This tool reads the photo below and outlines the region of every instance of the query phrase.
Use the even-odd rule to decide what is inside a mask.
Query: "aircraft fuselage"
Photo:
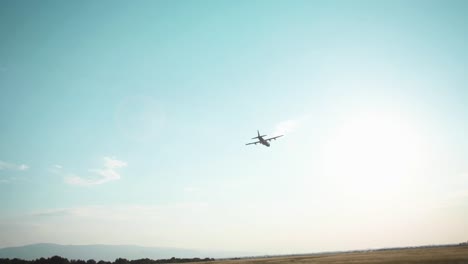
[[[270,143],[267,141],[262,138],[264,137],[259,137],[259,139],[260,143],[268,147],[270,147]]]

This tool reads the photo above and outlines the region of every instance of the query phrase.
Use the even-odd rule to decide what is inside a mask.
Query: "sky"
[[[279,1],[213,1],[3,1],[0,5],[0,247],[46,242],[64,244],[120,244],[281,254],[435,244],[458,243],[468,240],[468,66],[468,1]],[[269,136],[285,134],[270,146],[246,145],[258,131]]]

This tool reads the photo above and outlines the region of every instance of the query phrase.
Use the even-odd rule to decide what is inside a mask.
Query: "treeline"
[[[90,259],[86,261],[84,260],[69,260],[65,258],[58,256],[54,256],[49,258],[41,258],[33,260],[25,260],[16,258],[12,259],[4,258],[0,258],[0,264],[153,264],[176,263],[201,262],[214,261],[214,258],[176,258],[152,260],[147,258],[143,259],[133,260],[128,260],[124,258],[119,258],[112,262],[110,261],[102,261],[104,260],[97,261]]]

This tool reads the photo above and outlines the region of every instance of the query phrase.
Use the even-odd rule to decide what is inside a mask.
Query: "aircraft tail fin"
[[[260,137],[264,137],[267,135],[260,135],[259,131],[257,129],[257,132],[258,136],[251,139],[260,139]]]

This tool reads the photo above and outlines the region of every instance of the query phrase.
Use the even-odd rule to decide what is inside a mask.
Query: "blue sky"
[[[468,129],[468,81],[466,75],[468,56],[467,2],[460,1],[140,1],[133,3],[122,1],[38,2],[2,1],[0,11],[0,120],[1,124],[0,153],[0,247],[45,242],[69,244],[131,244],[276,253],[294,253],[330,250],[461,242],[468,236],[468,141],[465,136]],[[258,129],[268,135],[286,134],[269,148],[245,145]]]

